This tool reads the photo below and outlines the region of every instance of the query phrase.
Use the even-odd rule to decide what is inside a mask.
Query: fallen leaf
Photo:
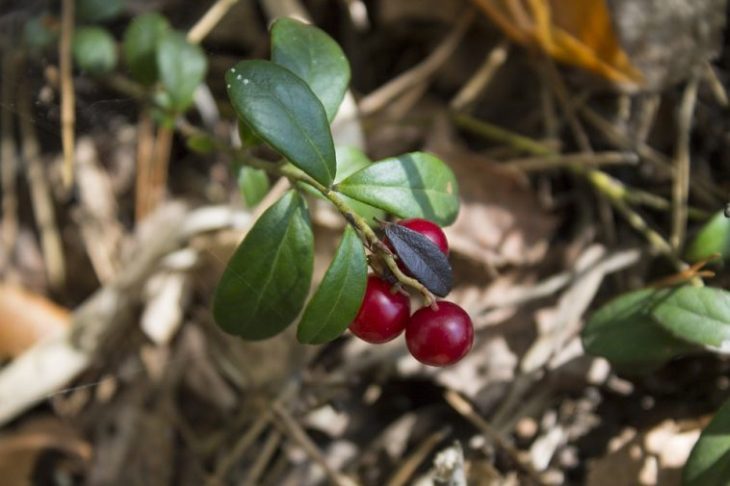
[[[21,288],[5,284],[0,284],[0,358],[12,358],[17,356],[40,340],[53,335],[67,328],[70,323],[70,316],[69,311],[40,295],[29,292]]]

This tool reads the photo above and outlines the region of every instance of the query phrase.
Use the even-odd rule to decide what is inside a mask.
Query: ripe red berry
[[[436,224],[426,219],[414,218],[400,221],[398,224],[420,233],[436,244],[443,253],[448,256],[449,252],[448,242],[445,234],[441,228]]]
[[[402,332],[408,322],[410,311],[410,302],[408,296],[401,293],[391,291],[391,285],[382,279],[374,275],[369,275],[364,298],[359,311],[353,322],[349,327],[350,331],[361,339],[370,343],[382,343],[392,340]]]
[[[414,313],[406,328],[406,342],[411,355],[423,364],[434,366],[446,366],[456,363],[465,356],[472,346],[473,338],[473,325],[469,315],[459,306],[449,301],[438,301],[438,310],[434,310],[429,307],[424,307]]]

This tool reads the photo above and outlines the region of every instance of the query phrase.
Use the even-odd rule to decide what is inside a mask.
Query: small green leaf
[[[363,299],[367,278],[367,263],[362,243],[353,229],[348,225],[345,230],[342,240],[326,273],[319,287],[305,309],[297,330],[297,336],[300,342],[307,344],[320,344],[333,340],[346,330],[357,314]]]
[[[336,171],[336,161],[332,138],[324,109],[318,99],[305,82],[285,68],[268,61],[258,60],[241,61],[226,73],[226,80],[228,91],[232,104],[238,115],[254,133],[280,152],[296,166],[325,186],[329,186],[334,179]]]
[[[651,312],[655,305],[669,294],[670,290],[644,289],[619,296],[603,306],[590,317],[581,335],[584,349],[591,355],[604,357],[620,370],[639,372],[647,372],[658,368],[674,357],[698,349],[693,346],[676,338],[652,321]]]
[[[205,76],[207,68],[207,61],[204,53],[200,47],[189,43],[183,34],[178,32],[167,32],[160,38],[157,54],[157,61],[160,79],[170,101],[169,107],[175,111],[181,112],[188,108],[192,102],[195,90],[201,83]]]
[[[419,217],[431,220],[442,226],[447,226],[455,220],[459,209],[458,186],[453,173],[446,164],[433,155],[421,152],[414,152],[375,163],[351,175],[337,185],[336,189],[343,194],[357,200],[382,209],[401,218]]]
[[[683,470],[682,486],[727,486],[730,475],[730,400],[727,400],[717,412],[715,416],[702,433],[693,448]]]
[[[722,289],[706,287],[683,286],[673,290],[654,307],[652,315],[657,323],[675,336],[688,342],[723,351],[730,351],[730,293]]]
[[[288,69],[305,81],[323,104],[329,121],[333,120],[345,94],[350,80],[350,66],[339,45],[328,35],[320,29],[289,18],[282,18],[275,21],[271,30],[272,51],[271,56],[272,61]]]
[[[730,260],[730,218],[726,217],[723,211],[720,211],[711,218],[699,231],[688,247],[686,254],[688,260],[695,262],[705,259],[715,254],[720,254],[723,260]]]
[[[259,340],[271,337],[284,330],[296,317],[302,308],[310,286],[313,268],[313,235],[303,199],[296,191],[290,191],[266,211],[251,229],[230,260],[216,290],[213,303],[213,313],[216,323],[225,331],[248,340]]]
[[[73,54],[75,61],[81,70],[93,75],[99,75],[107,73],[114,69],[117,61],[116,45],[114,39],[109,32],[102,28],[98,27],[82,27],[75,30],[73,41]]]
[[[76,16],[81,22],[95,23],[110,20],[117,16],[122,12],[124,5],[122,0],[76,0]]]
[[[32,18],[25,23],[23,30],[23,41],[32,51],[39,51],[45,49],[58,40],[58,21],[48,14],[44,14]]]
[[[242,166],[238,175],[238,181],[239,189],[243,197],[247,207],[252,208],[258,204],[268,193],[270,186],[270,182],[267,173],[263,170],[246,166]]]
[[[204,155],[209,154],[215,150],[216,144],[212,137],[207,134],[194,134],[186,139],[186,144],[189,149],[194,152]]]
[[[133,77],[138,81],[147,85],[152,84],[158,80],[157,47],[160,39],[170,28],[168,21],[161,15],[157,13],[149,13],[134,18],[126,30],[124,35],[123,50],[126,62]]]

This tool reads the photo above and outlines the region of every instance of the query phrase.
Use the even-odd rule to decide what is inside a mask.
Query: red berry
[[[361,339],[370,343],[382,343],[392,340],[400,334],[407,324],[410,313],[410,302],[408,296],[397,292],[391,292],[391,285],[382,279],[374,275],[369,275],[364,298],[359,311],[353,322],[349,327],[350,331]]]
[[[438,301],[438,310],[434,310],[429,307],[424,307],[414,313],[409,322],[406,329],[406,342],[411,355],[423,364],[434,366],[447,366],[455,363],[464,357],[471,348],[473,340],[473,325],[469,315],[459,306],[449,301]]]
[[[400,221],[398,224],[420,233],[436,244],[443,253],[448,256],[449,252],[448,243],[446,236],[441,228],[436,224],[426,219],[414,218]]]

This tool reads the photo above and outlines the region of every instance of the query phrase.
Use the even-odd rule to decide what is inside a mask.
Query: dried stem
[[[14,135],[14,122],[13,113],[9,108],[13,102],[16,69],[13,50],[4,47],[2,55],[2,69],[3,75],[0,98],[1,107],[0,114],[0,138],[1,150],[0,155],[1,159],[0,176],[2,180],[2,237],[3,245],[9,257],[15,246],[18,228],[17,210],[18,206],[16,182],[18,168],[17,151]]]
[[[680,251],[683,244],[686,232],[687,216],[687,206],[690,182],[690,141],[692,122],[697,96],[699,77],[695,75],[686,85],[679,107],[677,115],[677,143],[675,151],[675,174],[672,194],[673,208],[672,227],[670,242],[675,251]]]
[[[190,43],[197,44],[201,42],[212,30],[238,0],[217,0],[188,32],[187,39]]]
[[[61,85],[61,125],[64,162],[62,176],[62,181],[65,189],[69,191],[73,183],[75,108],[75,97],[72,73],[72,63],[71,54],[74,29],[74,0],[62,0],[61,25],[61,39],[59,45],[59,54]]]
[[[65,279],[65,263],[60,234],[57,227],[50,187],[46,177],[45,170],[40,155],[40,146],[33,122],[31,111],[31,97],[27,83],[18,83],[18,102],[23,158],[26,165],[26,172],[31,193],[33,211],[40,234],[42,250],[44,257],[49,282],[52,288],[58,289],[63,286]]]

